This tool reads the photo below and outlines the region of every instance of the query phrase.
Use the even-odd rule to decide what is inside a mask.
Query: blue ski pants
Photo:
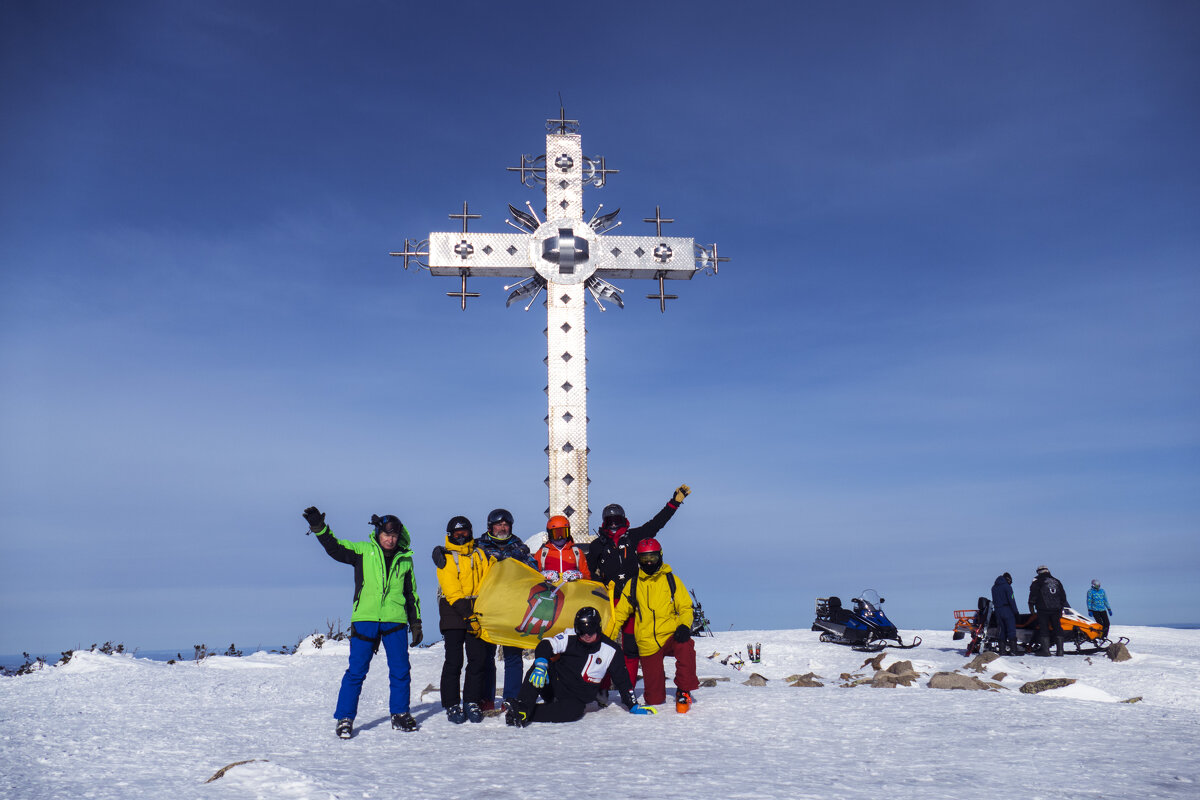
[[[410,687],[411,679],[408,649],[408,626],[403,624],[370,622],[354,622],[350,644],[349,665],[342,679],[334,715],[335,719],[356,718],[360,693],[376,648],[381,641],[387,657],[390,690],[389,703],[389,714],[407,713],[410,709]]]

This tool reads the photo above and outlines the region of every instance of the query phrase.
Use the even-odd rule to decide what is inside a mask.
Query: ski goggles
[[[640,565],[646,566],[650,566],[661,563],[662,557],[660,553],[644,553],[638,556],[638,561]]]

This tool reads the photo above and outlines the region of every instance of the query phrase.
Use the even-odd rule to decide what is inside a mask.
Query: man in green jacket
[[[372,657],[382,642],[387,656],[390,680],[390,713],[393,728],[408,732],[418,730],[418,725],[410,713],[410,665],[408,653],[407,630],[411,629],[413,647],[422,641],[419,599],[415,582],[409,532],[395,515],[372,516],[373,534],[364,543],[337,539],[325,523],[325,515],[315,507],[309,507],[302,514],[331,558],[355,567],[355,588],[351,630],[349,665],[343,677],[334,714],[337,735],[345,740],[351,737],[361,691]]]

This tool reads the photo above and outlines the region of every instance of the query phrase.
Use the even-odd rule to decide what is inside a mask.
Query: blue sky
[[[544,315],[505,307],[501,280],[473,282],[482,295],[463,314],[446,294],[458,285],[402,266],[386,253],[451,223],[464,200],[485,216],[472,229],[502,230],[507,205],[541,200],[504,168],[541,151],[560,93],[588,152],[622,171],[584,203],[622,209],[623,233],[647,233],[655,205],[676,220],[669,233],[718,243],[732,263],[674,288],[681,297],[661,315],[646,282],[625,281],[627,308],[588,312],[591,508],[620,501],[636,523],[651,517],[681,481],[696,491],[662,535],[666,555],[720,629],[807,627],[815,597],[878,588],[900,627],[945,627],[1005,570],[1024,588],[1039,563],[1049,564],[1079,606],[1090,578],[1103,579],[1120,623],[1200,622],[1200,155],[1200,9],[1190,3],[1058,3],[1049,8],[972,3],[614,3],[518,13],[504,4],[113,2],[100,4],[7,3],[0,15],[0,652],[55,650],[108,639],[147,649],[284,643],[349,614],[352,576],[306,536],[300,510],[316,503],[342,537],[364,537],[371,513],[397,513],[414,534],[427,617],[434,619],[435,583],[427,555],[452,515],[511,508],[522,536],[541,529],[545,499]]]

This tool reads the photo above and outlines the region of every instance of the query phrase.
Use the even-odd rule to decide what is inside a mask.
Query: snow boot
[[[473,723],[481,723],[483,720],[483,714],[482,710],[478,704],[471,702],[465,704],[464,711],[467,719]]]
[[[1062,657],[1064,654],[1064,639],[1061,635],[1056,638],[1056,651],[1054,655],[1057,657]]]
[[[609,703],[609,691],[606,689],[602,689],[597,691],[596,701],[600,709],[607,707]]]
[[[419,726],[411,714],[406,712],[402,714],[395,714],[391,715],[391,723],[393,729],[408,732],[413,732],[418,730]]]
[[[687,713],[694,701],[690,693],[686,691],[678,690],[676,696],[676,711],[679,713]]]
[[[466,715],[461,705],[456,705],[446,709],[448,721],[454,724],[463,724],[466,720]]]
[[[1011,654],[1015,656],[1023,655],[1019,644],[1017,640],[1013,640],[1009,642],[1009,649]]]
[[[1038,641],[1038,650],[1035,655],[1039,657],[1050,657],[1049,649],[1050,645],[1048,636],[1039,636]]]
[[[344,739],[350,739],[353,734],[353,720],[350,718],[343,718],[338,720],[335,731],[338,737]]]

